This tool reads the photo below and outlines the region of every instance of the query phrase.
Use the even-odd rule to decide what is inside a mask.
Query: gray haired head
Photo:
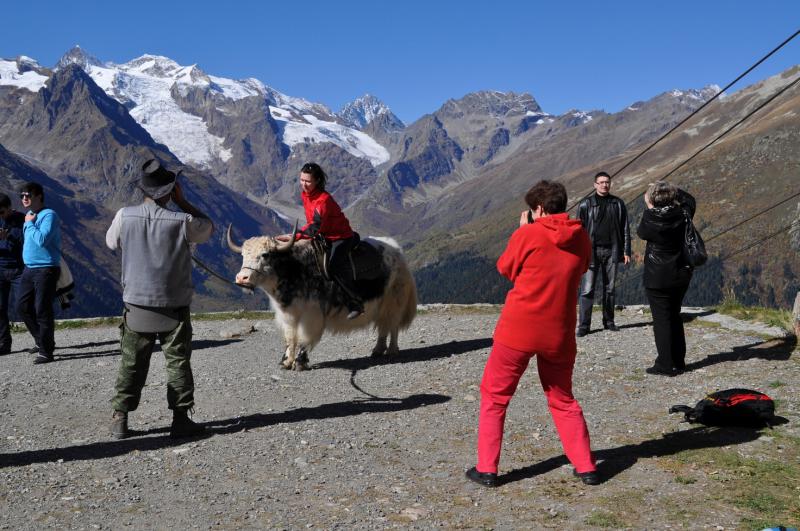
[[[677,187],[665,181],[658,181],[651,184],[647,191],[647,195],[653,207],[658,208],[665,207],[676,203],[677,191]]]

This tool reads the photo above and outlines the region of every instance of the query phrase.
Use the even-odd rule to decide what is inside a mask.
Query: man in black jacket
[[[25,221],[25,217],[22,213],[15,211],[12,207],[10,198],[5,193],[0,193],[0,354],[7,354],[11,352],[12,338],[9,321],[9,310],[13,307],[10,294],[13,287],[15,296],[18,296],[20,285],[20,278],[24,266],[22,258],[23,234],[23,225]]]
[[[599,271],[602,281],[603,326],[606,330],[619,331],[614,321],[615,278],[618,262],[628,264],[631,256],[631,240],[626,207],[624,201],[610,194],[611,178],[606,172],[598,172],[594,179],[595,194],[581,201],[578,207],[578,216],[590,236],[593,248],[592,259],[589,269],[582,278],[579,303],[579,322],[577,332],[578,337],[586,336],[590,330],[595,282]]]

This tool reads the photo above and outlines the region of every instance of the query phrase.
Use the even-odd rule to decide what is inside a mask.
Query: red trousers
[[[478,454],[477,471],[485,473],[497,473],[500,455],[507,407],[516,390],[519,381],[534,354],[516,350],[495,341],[485,368],[481,385],[481,399],[478,438]],[[576,352],[549,355],[536,354],[538,372],[545,396],[566,456],[578,472],[582,473],[596,470],[595,461],[591,453],[590,438],[581,407],[572,394],[572,375]]]

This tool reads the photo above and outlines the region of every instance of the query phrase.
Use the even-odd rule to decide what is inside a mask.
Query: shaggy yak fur
[[[379,335],[371,355],[395,354],[399,352],[397,340],[399,330],[408,328],[416,315],[417,298],[415,283],[403,255],[396,242],[387,238],[366,238],[366,242],[375,247],[381,255],[383,273],[379,279],[357,281],[358,293],[364,302],[364,313],[355,319],[347,320],[347,295],[337,282],[326,280],[320,272],[310,240],[300,240],[295,243],[280,241],[273,237],[265,236],[250,238],[239,247],[231,240],[229,227],[228,246],[243,257],[242,269],[236,277],[236,283],[244,287],[262,289],[268,296],[275,313],[275,319],[284,336],[286,348],[280,363],[285,369],[308,370],[308,355],[321,338],[325,329],[335,333],[345,333],[372,325]]]

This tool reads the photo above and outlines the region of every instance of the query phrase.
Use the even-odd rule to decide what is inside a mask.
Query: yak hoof
[[[386,347],[380,348],[375,347],[372,351],[371,354],[372,357],[378,357],[384,355],[386,352]]]
[[[295,361],[292,367],[294,371],[298,371],[297,372],[309,370],[309,367],[307,362],[299,361]]]
[[[388,356],[394,356],[398,355],[400,351],[399,348],[391,348],[391,347],[384,353]]]

